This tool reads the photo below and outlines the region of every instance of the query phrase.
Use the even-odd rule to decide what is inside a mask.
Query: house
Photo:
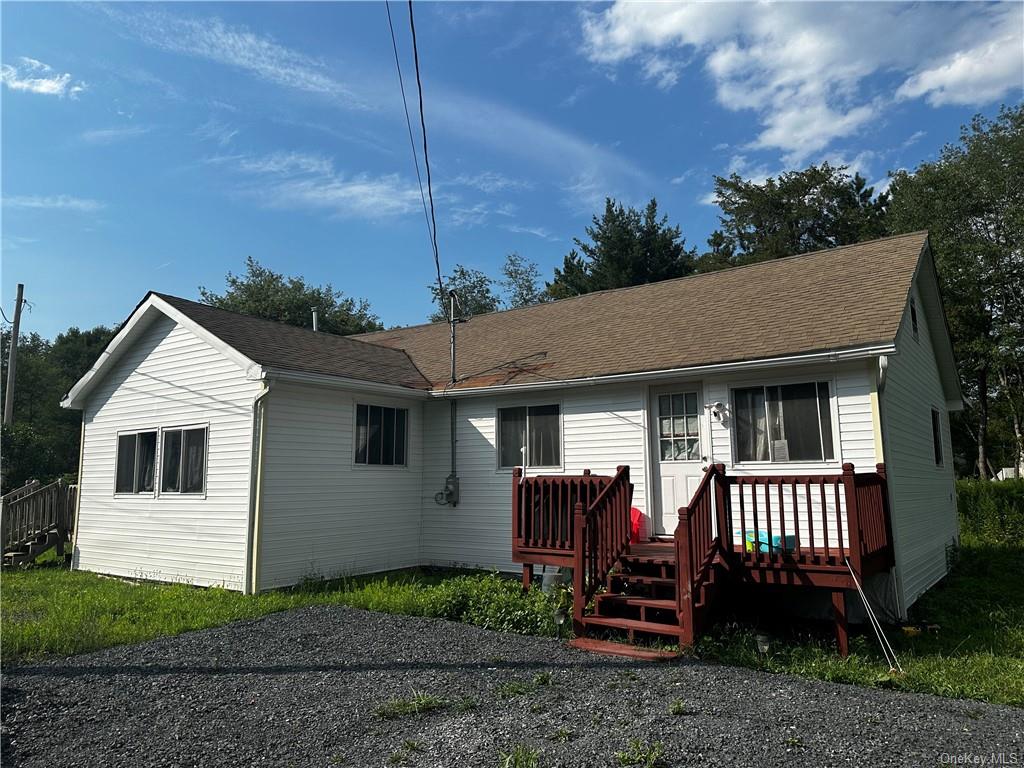
[[[845,618],[845,594],[863,581],[880,611],[896,618],[947,572],[947,550],[958,540],[948,415],[961,407],[961,396],[927,234],[923,232],[476,317],[457,325],[454,361],[445,322],[342,338],[244,316],[167,295],[149,293],[62,405],[82,410],[82,449],[73,567],[102,573],[256,591],[291,585],[308,576],[363,573],[420,565],[476,566],[531,574],[534,565],[575,565],[578,594],[607,586],[599,603],[622,610],[631,637],[665,614],[684,640],[729,574],[751,582],[815,586],[831,592],[838,619]],[[644,542],[628,542],[633,506],[647,518]],[[578,631],[602,620],[581,607],[575,616]],[[629,579],[651,592],[623,589]]]

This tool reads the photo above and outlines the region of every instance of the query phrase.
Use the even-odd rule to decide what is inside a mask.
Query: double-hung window
[[[498,409],[497,427],[498,431],[499,464],[503,469],[519,466],[534,467],[557,467],[561,465],[561,452],[560,405],[524,406]]]
[[[405,466],[407,462],[408,426],[408,409],[362,404],[356,404],[355,463],[369,465]]]
[[[740,388],[733,390],[733,413],[735,426],[736,460],[740,462],[782,462],[829,461],[834,459],[833,435],[830,402],[830,388],[828,382],[819,381],[803,383]]]
[[[161,493],[201,494],[205,492],[205,482],[207,431],[206,427],[165,429],[162,432],[161,477]]]
[[[143,431],[141,432],[118,435],[117,444],[115,490],[117,494],[153,493],[154,489],[157,437],[157,431]]]

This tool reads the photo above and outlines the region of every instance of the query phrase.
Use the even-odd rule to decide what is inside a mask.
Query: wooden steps
[[[644,597],[613,593],[603,593],[595,596],[595,601],[599,606],[608,603],[614,603],[626,605],[674,611],[677,603],[673,600]]]
[[[635,645],[613,642],[586,637],[579,637],[568,642],[570,646],[579,650],[598,654],[622,657],[648,661],[669,661],[677,658],[681,655],[676,651],[662,649],[639,647]]]

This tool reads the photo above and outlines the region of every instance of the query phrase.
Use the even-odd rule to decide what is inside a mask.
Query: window
[[[826,381],[794,384],[761,386],[733,390],[733,411],[735,423],[736,461],[766,461],[779,462],[802,461],[826,461],[834,459],[833,435],[829,401],[829,385]]]
[[[538,406],[503,408],[498,410],[498,430],[499,464],[503,469],[518,466],[537,467],[556,467],[561,465],[560,440],[560,405],[542,405]]]
[[[698,396],[696,392],[686,392],[660,395],[658,399],[659,407],[659,441],[661,461],[683,461],[700,459]]]
[[[117,443],[115,494],[151,493],[154,489],[154,483],[156,452],[156,431],[134,433],[118,435]]]
[[[915,299],[911,297],[909,305],[913,336],[915,340],[919,339],[919,332],[918,319]]]
[[[207,429],[203,428],[163,429],[161,472],[161,493],[202,494],[205,490],[205,461]]]
[[[937,466],[941,466],[943,462],[942,435],[941,420],[939,411],[933,408],[931,411],[931,422],[933,442],[934,459]]]
[[[405,466],[407,461],[408,409],[360,404],[356,405],[356,429],[355,462],[359,464]]]

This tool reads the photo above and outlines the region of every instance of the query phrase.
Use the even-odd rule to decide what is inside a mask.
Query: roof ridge
[[[605,289],[535,304],[482,313],[473,317],[483,317],[500,315],[552,305],[607,294],[638,290],[654,286],[717,275],[757,267],[763,267],[810,257],[823,255],[891,240],[907,238],[917,235],[928,236],[928,230],[918,230],[911,232],[877,238],[860,242],[820,249],[813,251],[745,264],[735,265],[724,269],[696,273],[643,284]],[[446,320],[404,326],[359,334],[358,337],[378,336],[384,334],[410,330],[445,324]]]
[[[362,334],[339,334],[327,331],[317,331],[301,326],[297,326],[281,320],[274,320],[216,306],[174,295],[150,290],[150,294],[165,300],[170,299],[189,303],[207,310],[212,310],[275,326],[315,335],[318,338],[345,339],[377,349],[384,348],[397,351],[405,351],[395,347],[386,347],[363,340],[358,336],[384,332],[382,331],[373,331]]]

